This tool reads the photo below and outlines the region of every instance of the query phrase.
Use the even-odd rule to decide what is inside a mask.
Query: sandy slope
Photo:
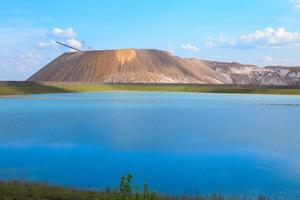
[[[228,84],[251,85],[300,85],[300,67],[260,67],[253,65],[245,65],[238,63],[231,63],[201,60],[197,59],[185,59],[172,55],[165,51],[146,49],[123,49],[119,50],[93,51],[65,53],[54,60],[27,80],[32,81],[73,82],[78,82],[121,83],[187,83],[210,84]]]
[[[80,82],[103,82],[107,83],[112,82],[127,83],[125,82],[134,83],[209,83],[213,84],[226,83],[231,83],[231,80],[225,75],[219,75],[203,63],[191,60],[187,60],[174,56],[167,52],[158,50],[148,50],[144,49],[140,50],[132,49],[126,49],[122,50],[94,51],[66,53],[57,58],[43,68],[27,80],[32,81],[57,81]]]

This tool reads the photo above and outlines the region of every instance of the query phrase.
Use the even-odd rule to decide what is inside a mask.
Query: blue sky
[[[261,65],[300,65],[300,0],[151,0],[87,0],[83,1],[67,0],[36,1],[32,0],[1,1],[0,24],[0,80],[23,80],[57,56],[69,49],[57,46],[53,41],[58,40],[82,48],[80,41],[84,40],[94,49],[143,48],[152,48],[166,50],[183,57],[193,57],[212,60],[233,61]]]

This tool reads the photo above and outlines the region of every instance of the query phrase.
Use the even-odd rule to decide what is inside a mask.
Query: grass
[[[28,182],[12,181],[0,182],[0,200],[111,200],[178,200],[269,200],[269,198],[262,196],[253,197],[241,196],[225,196],[221,194],[215,194],[204,196],[167,196],[159,195],[154,192],[151,192],[146,183],[143,187],[142,190],[134,189],[133,190],[131,180],[133,175],[129,175],[125,176],[122,176],[120,180],[120,184],[118,189],[102,191],[77,189],[68,188],[53,186],[47,184],[41,183],[34,183]]]
[[[91,191],[79,190],[54,186],[46,185],[48,184],[38,183],[23,182],[15,181],[8,182],[0,182],[0,199],[7,200],[60,200],[65,200],[78,199],[82,200],[97,199],[109,199],[109,197],[114,197],[114,195],[108,193]]]
[[[211,93],[231,93],[254,94],[269,94],[292,95],[300,95],[300,87],[288,87],[280,86],[276,87],[268,86],[261,87],[255,86],[248,86],[226,85],[196,85],[172,84],[174,85],[166,84],[98,84],[62,83],[50,83],[16,82],[5,82],[1,84],[0,81],[0,96],[13,95],[39,94],[48,93],[60,93],[83,92],[90,92],[113,91],[119,90],[130,91],[154,91],[177,92],[188,92]]]

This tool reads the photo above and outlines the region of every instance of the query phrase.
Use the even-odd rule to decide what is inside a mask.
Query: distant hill
[[[300,85],[300,67],[290,67],[276,66],[260,67],[253,65],[246,65],[238,63],[231,63],[211,61],[202,61],[217,73],[225,74],[229,76],[234,84],[249,85]]]
[[[120,50],[115,50],[93,51],[65,53],[48,64],[27,80],[30,81],[70,82],[78,82],[119,83],[187,83],[210,84],[255,84],[278,85],[295,85],[300,84],[300,68],[268,67],[262,68],[252,65],[244,65],[237,63],[228,63],[211,61],[207,61],[196,59],[184,59],[173,55],[165,51],[146,49],[122,49]]]

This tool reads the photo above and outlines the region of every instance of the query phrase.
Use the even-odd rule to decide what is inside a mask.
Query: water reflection
[[[109,92],[107,93],[67,94],[37,95],[0,99],[0,178],[24,178],[80,187],[108,187],[117,184],[120,175],[132,172],[139,182],[147,181],[155,189],[162,192],[184,193],[235,192],[233,193],[255,192],[272,193],[279,192],[295,194],[298,190],[300,179],[300,145],[300,107],[287,105],[300,105],[300,96],[200,94],[123,92]]]

